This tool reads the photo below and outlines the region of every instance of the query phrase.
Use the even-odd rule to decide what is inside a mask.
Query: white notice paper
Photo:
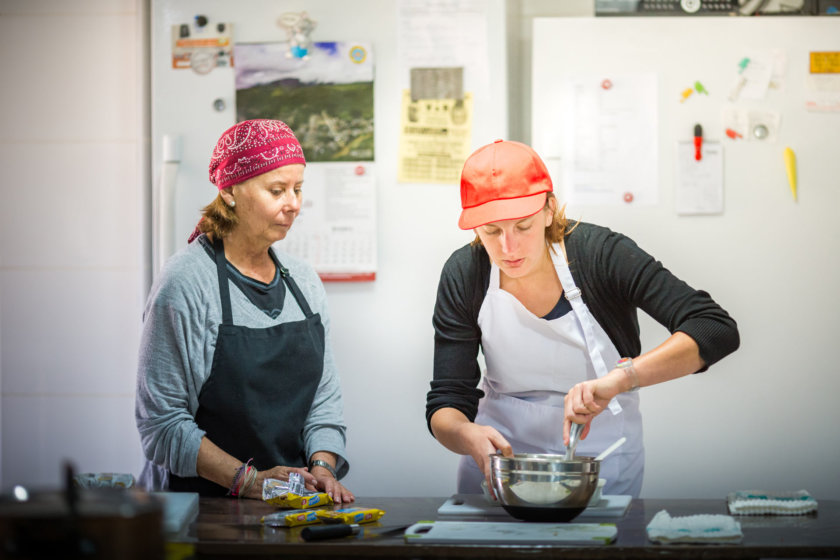
[[[720,142],[703,142],[701,149],[701,160],[695,160],[695,149],[693,141],[678,142],[677,153],[677,170],[675,199],[677,213],[683,215],[719,214],[723,213],[723,149]]]
[[[410,68],[459,67],[464,68],[464,91],[486,91],[490,86],[490,75],[487,49],[488,3],[484,0],[400,0],[398,4],[398,62],[405,81],[402,87],[409,88]]]
[[[658,203],[658,120],[657,116],[658,92],[656,74],[638,74],[624,75],[606,74],[601,76],[571,77],[564,81],[563,101],[563,187],[565,200],[570,204],[614,205],[619,204],[652,205]]]

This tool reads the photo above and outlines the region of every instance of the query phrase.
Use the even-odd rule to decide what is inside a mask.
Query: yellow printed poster
[[[458,184],[460,180],[460,173],[465,160],[470,155],[473,105],[471,93],[465,93],[462,99],[447,98],[435,99],[419,99],[412,101],[410,91],[404,89],[402,101],[398,164],[398,181],[409,183],[439,183]]]

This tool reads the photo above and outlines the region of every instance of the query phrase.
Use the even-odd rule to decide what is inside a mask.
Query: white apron
[[[559,245],[555,245],[551,254],[555,269],[573,311],[550,321],[537,317],[529,311],[511,294],[500,288],[500,269],[492,263],[488,290],[479,312],[478,324],[482,332],[482,346],[487,367],[482,388],[486,394],[479,404],[475,423],[495,427],[511,445],[515,453],[563,453],[564,396],[576,383],[606,375],[621,356],[607,335],[594,318],[581,298]],[[638,393],[623,393],[611,401],[609,409],[594,418],[588,437],[578,443],[576,454],[594,457],[623,435],[628,441],[601,463],[600,477],[606,479],[604,493],[639,496],[642,483],[644,462],[641,419]],[[481,493],[480,482],[485,479],[471,456],[463,456],[460,462],[458,473],[458,493]]]

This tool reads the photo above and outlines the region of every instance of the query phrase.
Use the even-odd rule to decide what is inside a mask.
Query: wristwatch
[[[337,479],[337,475],[334,467],[327,462],[319,459],[314,459],[310,461],[309,466],[310,472],[314,466],[322,467],[329,471],[332,476]]]
[[[631,388],[627,392],[637,392],[640,388],[638,376],[633,364],[632,358],[627,357],[623,357],[616,362],[616,368],[625,371],[631,381]]]

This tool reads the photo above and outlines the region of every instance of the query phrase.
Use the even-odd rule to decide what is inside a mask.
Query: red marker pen
[[[702,158],[701,150],[702,142],[702,128],[700,124],[696,124],[694,128],[694,138],[695,156],[695,160],[700,161]]]

